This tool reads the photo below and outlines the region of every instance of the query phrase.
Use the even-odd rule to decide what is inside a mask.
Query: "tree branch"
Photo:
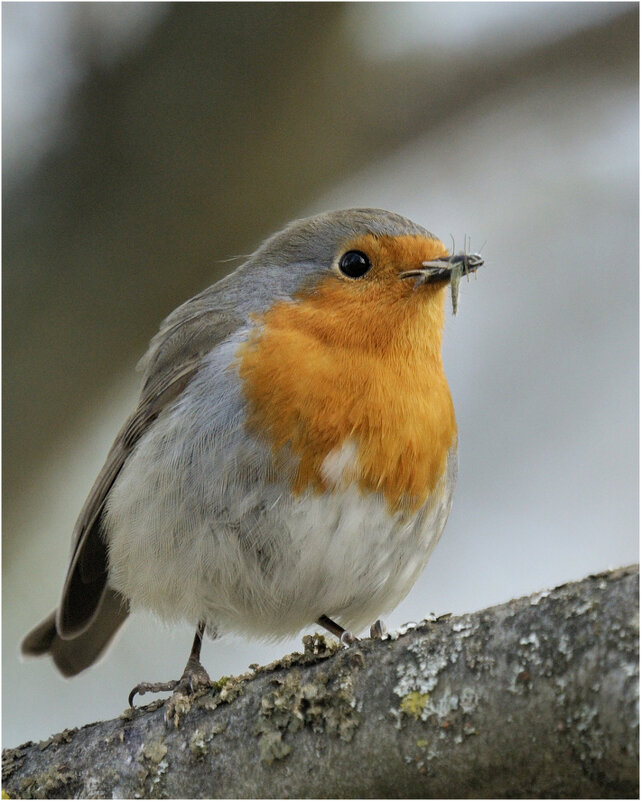
[[[638,797],[638,566],[596,576],[480,612],[423,623],[400,636],[379,641],[363,640],[346,649],[329,643],[320,635],[304,638],[306,650],[239,678],[219,682],[216,690],[197,699],[175,728],[164,727],[162,701],[111,720],[64,732],[39,745],[31,743],[3,752],[3,787],[10,797],[237,797]]]

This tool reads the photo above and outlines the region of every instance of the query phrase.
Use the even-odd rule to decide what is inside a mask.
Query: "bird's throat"
[[[355,453],[343,480],[356,481],[364,492],[382,492],[390,509],[418,509],[436,487],[444,471],[449,450],[456,442],[456,425],[450,393],[443,370],[440,349],[444,294],[441,289],[430,301],[417,297],[364,297],[359,305],[338,285],[330,285],[318,287],[312,297],[276,304],[258,323],[251,339],[238,350],[238,369],[248,407],[248,426],[254,435],[267,436],[276,462],[281,451],[296,457],[297,469],[291,479],[296,494],[309,489],[322,493],[332,488],[326,467],[328,458],[344,452],[347,443]]]

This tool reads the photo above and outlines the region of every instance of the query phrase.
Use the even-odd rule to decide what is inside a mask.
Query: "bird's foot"
[[[135,707],[134,702],[135,696],[138,695],[142,696],[147,693],[156,693],[170,691],[174,690],[179,683],[179,680],[170,680],[172,681],[151,683],[152,682],[142,682],[136,685],[131,691],[128,697],[128,703],[131,708]]]
[[[181,715],[186,714],[189,710],[195,697],[203,691],[210,689],[212,685],[210,677],[199,661],[190,659],[181,678],[176,684],[170,697],[166,702],[164,718],[166,726],[178,727]]]
[[[382,640],[385,635],[387,630],[385,625],[382,620],[378,619],[376,622],[371,625],[370,630],[370,638]]]
[[[198,659],[190,657],[180,679],[171,681],[154,683],[144,682],[137,685],[132,690],[129,696],[129,704],[133,707],[133,702],[136,695],[142,695],[148,692],[154,693],[171,691],[172,695],[165,701],[165,723],[169,726],[173,723],[174,727],[178,727],[180,717],[188,712],[195,697],[212,686],[211,680],[207,672],[203,667]]]

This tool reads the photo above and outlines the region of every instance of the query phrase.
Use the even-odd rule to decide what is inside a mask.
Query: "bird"
[[[349,644],[361,630],[392,609],[405,597],[423,570],[445,526],[451,507],[457,472],[457,422],[441,356],[446,288],[457,286],[461,273],[472,273],[484,263],[479,254],[451,254],[439,238],[407,218],[382,209],[358,208],[331,211],[294,221],[268,239],[233,272],[178,307],[164,320],[139,365],[143,375],[139,403],[116,437],[74,527],[71,558],[59,606],[24,638],[21,652],[29,657],[48,654],[64,677],[74,676],[96,662],[132,610],[143,608],[170,622],[188,622],[196,632],[183,676],[169,682],[140,682],[129,696],[165,689],[178,701],[211,683],[200,657],[202,638],[231,632],[275,641],[317,624]]]

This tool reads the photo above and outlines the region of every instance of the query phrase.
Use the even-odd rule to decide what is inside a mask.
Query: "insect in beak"
[[[401,279],[407,279],[412,278],[416,279],[415,288],[428,283],[450,282],[453,315],[457,310],[459,286],[461,277],[476,271],[485,262],[479,254],[471,253],[458,253],[446,258],[422,262],[421,268],[405,271],[399,274]]]

